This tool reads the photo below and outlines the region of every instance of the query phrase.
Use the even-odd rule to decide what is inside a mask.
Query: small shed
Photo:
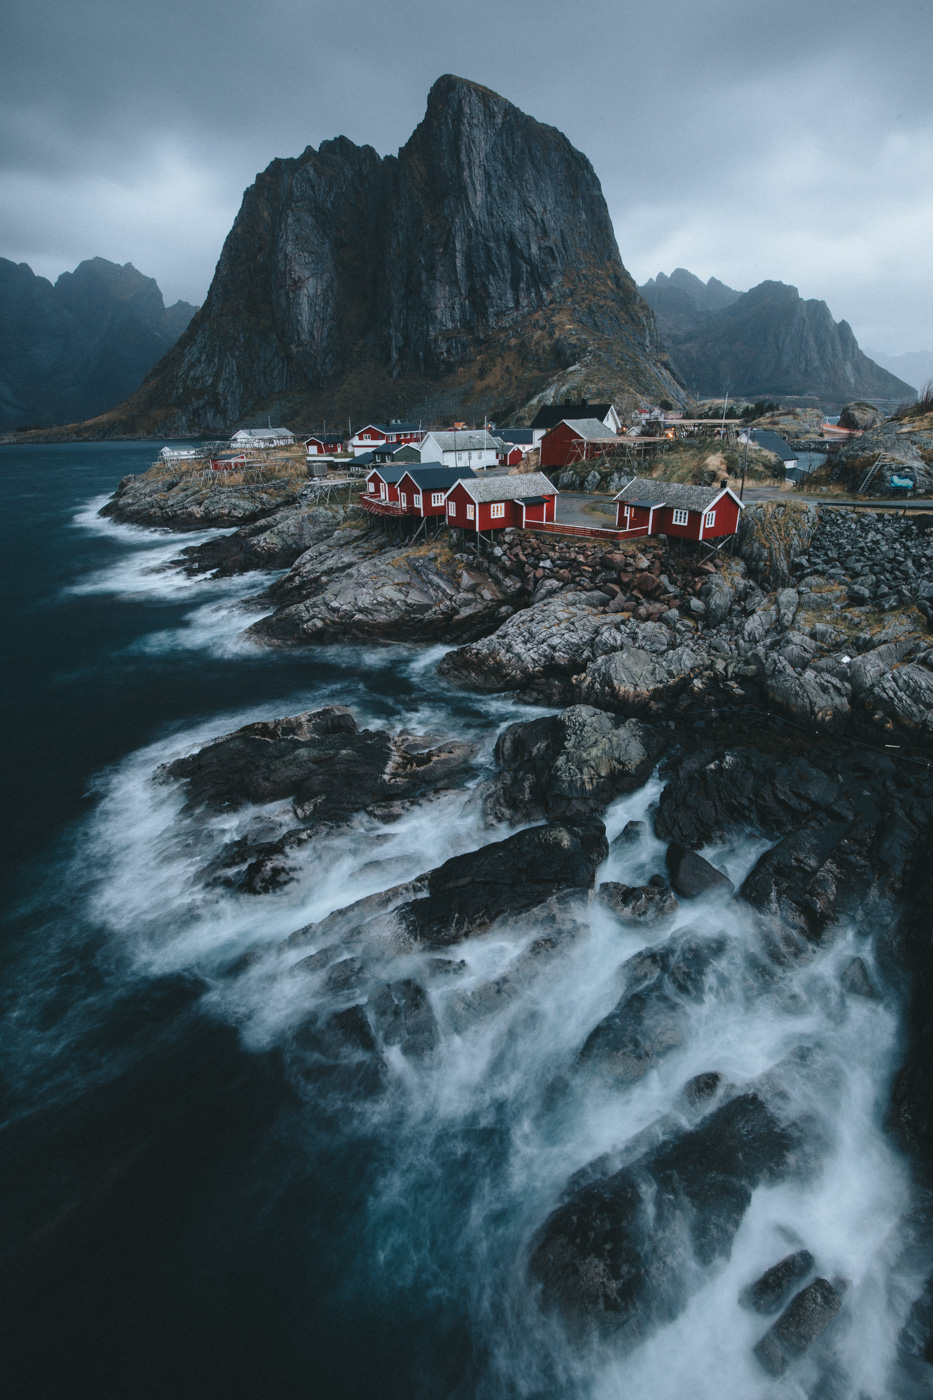
[[[477,532],[490,531],[512,527],[522,528],[533,523],[554,522],[557,490],[544,473],[530,473],[525,475],[487,478],[459,481],[448,491],[446,499],[446,517],[449,526]]]
[[[331,456],[343,451],[343,439],[337,434],[322,434],[303,439],[307,455]]]
[[[657,534],[699,541],[735,534],[743,504],[730,488],[702,487],[647,478],[632,478],[615,497],[617,512],[616,528],[632,536]]]

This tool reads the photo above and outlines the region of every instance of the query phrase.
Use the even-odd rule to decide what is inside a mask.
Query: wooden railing
[[[410,513],[401,507],[400,503],[387,501],[364,493],[359,493],[359,502],[362,507],[373,514],[382,516],[407,517]]]
[[[648,535],[647,525],[627,530],[623,530],[593,526],[578,526],[555,522],[527,522],[523,528],[528,531],[549,533],[567,536],[604,539],[616,542]]]

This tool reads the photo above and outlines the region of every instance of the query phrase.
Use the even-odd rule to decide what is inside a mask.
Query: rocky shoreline
[[[621,1095],[681,1047],[696,1009],[728,978],[764,1004],[793,1002],[797,973],[831,953],[848,927],[857,926],[860,949],[840,966],[835,995],[843,1002],[884,998],[902,1007],[903,1044],[886,1111],[887,1131],[913,1161],[923,1238],[933,1190],[933,1018],[924,989],[931,972],[927,918],[933,783],[926,755],[933,725],[933,536],[927,523],[780,503],[748,510],[733,554],[704,557],[653,539],[610,551],[597,543],[508,532],[478,554],[444,539],[413,549],[387,540],[354,510],[340,522],[301,496],[223,538],[184,550],[176,565],[191,573],[286,569],[254,604],[273,611],[248,630],[260,644],[415,641],[455,643],[438,665],[449,685],[551,707],[555,713],[508,724],[490,756],[451,736],[366,731],[339,705],[241,729],[162,769],[159,781],[179,785],[194,843],[202,815],[258,809],[263,818],[203,861],[198,880],[271,899],[305,868],[321,835],[367,820],[391,823],[459,791],[490,839],[434,868],[351,903],[228,969],[228,978],[256,975],[257,959],[273,957],[314,993],[314,1008],[290,1038],[290,1063],[321,1093],[381,1095],[396,1055],[418,1064],[434,1055],[442,1035],[436,997],[444,987],[447,1023],[462,1034],[552,974],[588,936],[591,907],[646,941],[622,967],[614,1006],[589,1031],[551,1095],[555,1104],[585,1083]],[[574,1337],[594,1333],[630,1349],[685,1309],[705,1270],[727,1259],[756,1187],[812,1177],[828,1152],[821,1130],[801,1108],[800,1086],[825,1073],[818,1056],[795,1052],[756,1079],[734,1084],[715,1062],[684,1086],[678,1114],[576,1174],[528,1244],[527,1275],[539,1301]],[[753,1352],[767,1375],[779,1376],[805,1358],[831,1376],[840,1362],[820,1349],[846,1311],[847,1288],[804,1243],[748,1287],[740,1305],[769,1317]],[[660,787],[649,831],[631,822],[617,843],[664,852],[640,884],[599,879],[609,848],[602,819],[611,803],[655,774]],[[475,942],[507,924],[531,937],[505,968],[458,992]],[[922,1298],[933,1292],[931,1275],[900,1339],[904,1376],[933,1361],[933,1335]],[[738,888],[701,852],[752,833],[762,851]],[[723,932],[714,936],[678,919],[710,905],[723,910]],[[740,912],[744,936],[736,938],[725,912]]]

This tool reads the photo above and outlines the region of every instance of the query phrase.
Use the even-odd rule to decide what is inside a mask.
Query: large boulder
[[[733,893],[734,886],[727,876],[694,851],[675,841],[668,846],[665,856],[666,865],[674,891],[683,898],[697,898],[707,894]]]
[[[727,1257],[756,1186],[777,1181],[793,1169],[799,1142],[799,1130],[782,1122],[759,1094],[751,1089],[724,1103],[694,1128],[652,1150],[605,1180],[584,1185],[551,1215],[534,1242],[529,1268],[545,1307],[556,1308],[574,1330],[613,1334],[620,1343],[635,1346],[657,1326],[670,1321],[680,1313],[702,1280],[701,1269]]]
[[[559,715],[512,724],[499,737],[494,754],[501,770],[486,799],[487,815],[493,820],[573,819],[603,810],[615,797],[641,786],[648,778],[663,749],[664,740],[654,727],[636,720],[624,720],[586,705],[570,706]]]
[[[839,426],[846,429],[864,432],[881,424],[885,419],[885,414],[875,406],[863,401],[854,401],[844,406],[839,415]]]

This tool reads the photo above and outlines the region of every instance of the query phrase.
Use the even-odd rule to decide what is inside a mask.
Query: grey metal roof
[[[516,500],[544,495],[550,496],[558,494],[557,489],[544,473],[530,473],[521,475],[500,477],[494,476],[462,481],[462,485],[475,502],[489,502],[509,500]]]
[[[245,434],[251,438],[262,439],[276,437],[294,438],[296,436],[291,431],[285,428],[277,427],[267,427],[263,428],[245,428],[238,430],[233,437],[241,436]]]
[[[520,446],[532,446],[534,434],[532,428],[500,428],[496,427],[496,436],[508,444]]]
[[[401,473],[410,477],[418,487],[424,490],[449,489],[459,479],[476,479],[476,473],[469,467],[448,467],[436,462],[419,465],[410,465]]]
[[[799,461],[799,451],[793,448],[776,432],[769,430],[751,429],[750,439],[752,444],[772,453],[777,456],[783,461]]]
[[[381,463],[371,467],[367,477],[375,472],[379,474],[380,478],[388,484],[396,484],[410,467],[406,464],[399,464]],[[356,458],[356,465],[360,464],[362,458]],[[371,454],[363,454],[365,458]]]
[[[439,431],[430,433],[425,436],[434,440],[442,451],[456,451],[479,450],[498,451],[496,440],[489,432],[482,430],[464,430],[460,431]]]
[[[619,442],[623,441],[622,437],[613,433],[604,423],[594,418],[575,419],[565,418],[560,420],[568,425],[573,432],[585,441],[602,441]]]
[[[688,484],[634,477],[623,487],[614,499],[642,507],[663,505],[697,511],[703,511],[726,492],[726,487],[701,487]]]
[[[592,404],[584,402],[541,406],[531,424],[532,429],[550,429],[569,417],[604,420],[614,405],[608,404]],[[605,429],[605,422],[601,424]]]

